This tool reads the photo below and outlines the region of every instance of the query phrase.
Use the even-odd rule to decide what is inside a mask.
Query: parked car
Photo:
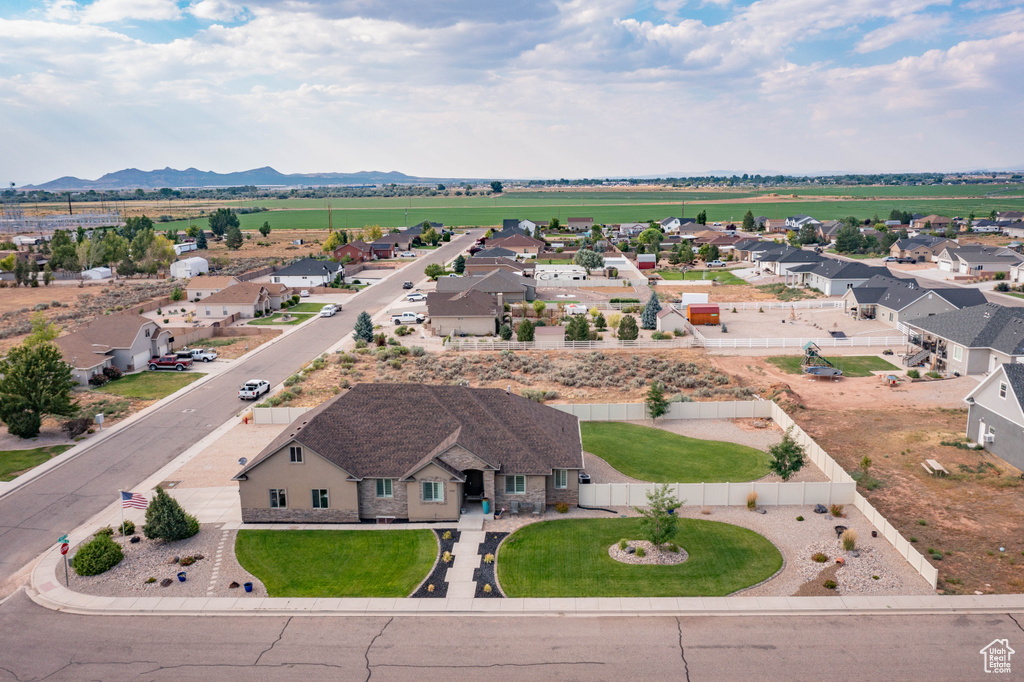
[[[341,307],[334,304],[327,304],[321,308],[319,315],[322,317],[329,317],[334,316]]]
[[[246,382],[239,390],[238,397],[243,400],[254,400],[269,392],[270,388],[270,383],[265,380],[261,380],[253,379]]]
[[[408,311],[396,315],[392,315],[391,320],[393,324],[398,325],[422,323],[426,318],[425,314]]]
[[[403,251],[398,254],[400,258],[415,258],[416,254],[412,251]]]
[[[173,369],[177,371],[183,371],[191,367],[193,363],[192,358],[181,358],[174,354],[169,354],[158,357],[154,357],[149,361],[148,366],[150,370],[167,369]]]
[[[218,356],[217,352],[213,349],[196,348],[188,350],[189,356],[196,362],[210,362],[216,360]]]
[[[899,257],[896,262],[902,264],[916,264],[916,259],[911,257]]]
[[[894,256],[888,256],[883,259],[883,263],[894,263],[898,262],[898,258]]]
[[[310,296],[310,294],[308,290],[302,289],[299,294],[301,298],[305,298]]]
[[[427,297],[424,293],[420,292],[414,292],[406,295],[406,300],[412,302],[425,301]]]
[[[725,267],[725,262],[718,260],[714,260],[706,263],[706,267],[711,268],[721,267]]]
[[[409,281],[405,281],[403,284],[403,289],[407,290],[413,288],[413,282]]]

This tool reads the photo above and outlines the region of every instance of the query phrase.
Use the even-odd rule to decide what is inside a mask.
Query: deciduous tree
[[[42,418],[45,414],[67,416],[74,413],[75,407],[71,401],[71,394],[75,383],[70,365],[64,361],[60,350],[52,341],[53,330],[43,321],[40,327],[34,319],[34,331],[24,343],[11,349],[0,362],[0,418],[8,427],[9,433],[25,438],[35,437],[39,432]]]
[[[657,550],[661,552],[661,545],[671,539],[675,534],[678,523],[678,519],[674,512],[681,504],[670,491],[669,484],[663,484],[656,487],[647,493],[648,506],[644,507],[633,507],[634,511],[642,517],[641,526],[647,539]]]
[[[805,448],[792,437],[792,426],[785,433],[781,442],[769,448],[768,453],[770,458],[769,469],[781,477],[783,481],[788,481],[790,477],[801,469],[805,463]]]
[[[573,263],[583,267],[589,275],[592,270],[602,269],[604,266],[604,259],[602,255],[590,249],[579,249],[573,257]]]
[[[211,232],[216,236],[224,236],[230,227],[240,227],[240,221],[236,213],[228,208],[221,208],[217,209],[214,213],[209,216],[208,221]]]

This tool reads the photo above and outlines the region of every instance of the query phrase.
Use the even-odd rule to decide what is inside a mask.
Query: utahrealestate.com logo
[[[1009,647],[1008,639],[996,639],[979,651],[984,658],[984,669],[985,673],[1008,674],[1011,672],[1011,658],[1015,651]]]

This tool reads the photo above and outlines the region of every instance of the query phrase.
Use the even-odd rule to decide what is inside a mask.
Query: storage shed
[[[719,307],[717,304],[704,303],[702,304],[687,304],[687,318],[692,325],[716,325],[720,324]]]

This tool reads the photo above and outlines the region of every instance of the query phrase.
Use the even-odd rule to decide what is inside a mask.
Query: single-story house
[[[543,241],[534,238],[523,234],[518,234],[513,236],[498,238],[492,238],[486,241],[489,249],[498,248],[507,249],[519,255],[535,257],[542,251],[545,245]]]
[[[79,384],[86,385],[91,377],[102,372],[103,368],[113,365],[125,373],[145,369],[150,358],[168,353],[173,339],[170,331],[161,329],[157,323],[140,315],[122,314],[101,316],[54,340],[55,344],[61,349],[64,360],[72,366],[73,376]]]
[[[373,250],[371,245],[361,240],[356,240],[337,247],[332,251],[332,255],[335,260],[342,261],[347,255],[351,263],[361,263],[373,259]]]
[[[466,260],[465,269],[465,274],[472,276],[486,274],[495,270],[502,270],[527,277],[532,277],[535,265],[533,261],[518,261],[505,257],[489,258],[476,255]]]
[[[510,249],[502,248],[486,248],[478,251],[471,257],[476,258],[508,258],[513,259],[516,257],[516,253]]]
[[[500,389],[434,385],[362,383],[301,416],[233,478],[238,481],[243,523],[343,523],[363,520],[456,521],[463,508],[489,498],[494,508],[510,508],[513,501],[544,510],[549,503],[578,503],[578,482],[584,459],[577,417]]]
[[[568,217],[566,223],[567,229],[572,232],[585,232],[590,231],[594,224],[594,221],[592,217]]]
[[[503,302],[502,294],[494,295],[471,289],[455,293],[438,291],[428,293],[426,303],[431,328],[439,335],[492,335],[498,332],[498,323],[503,312]]]
[[[1019,221],[1001,225],[1002,233],[1008,237],[1016,239],[1024,238],[1024,222]]]
[[[1010,223],[1024,221],[1024,212],[1020,211],[1003,211],[1001,212],[997,212],[996,218],[996,222],[1006,223]]]
[[[938,315],[920,318],[909,323],[912,334],[911,341],[930,353],[928,362],[936,371],[946,374],[981,374],[994,371],[1001,363],[1024,362],[1024,308],[1001,306],[992,302]]]
[[[384,244],[391,246],[395,254],[412,249],[415,241],[421,241],[420,237],[420,233],[412,234],[408,232],[394,232],[389,234],[385,234],[382,238],[373,242],[373,246]]]
[[[243,282],[224,289],[201,300],[196,306],[196,312],[198,317],[206,319],[222,319],[237,313],[242,319],[255,317],[256,313],[265,314],[269,313],[272,309],[270,293],[266,286],[255,282]]]
[[[276,283],[267,283],[262,285],[267,289],[270,299],[270,306],[272,310],[280,309],[284,300],[290,298],[293,294],[292,290],[284,284]]]
[[[657,313],[656,330],[665,333],[672,332],[677,329],[685,329],[684,323],[688,321],[686,315],[685,311],[677,309],[671,306],[666,306]]]
[[[894,328],[920,318],[954,311],[967,307],[985,304],[986,298],[980,290],[961,287],[923,288],[915,280],[876,276],[849,290],[843,296],[844,311],[857,319],[876,319]]]
[[[1024,470],[1024,448],[1020,447],[1024,439],[1024,363],[1005,363],[1000,365],[964,398],[968,406],[967,437],[982,446],[988,452],[1002,459],[1017,468]]]
[[[898,240],[891,245],[889,255],[898,258],[913,258],[918,262],[931,262],[947,248],[954,249],[960,247],[956,241],[944,238],[923,235]]]
[[[538,263],[535,268],[535,273],[534,278],[539,286],[542,283],[549,283],[553,286],[558,286],[559,282],[583,281],[589,279],[586,269],[579,265],[567,264],[557,264],[551,265]]]
[[[437,280],[436,291],[455,294],[462,291],[473,290],[495,295],[499,293],[503,295],[503,300],[508,303],[530,301],[536,298],[534,279],[525,279],[520,275],[511,273],[502,269],[496,269],[486,274],[466,277],[442,277]]]
[[[170,273],[171,277],[181,279],[191,278],[209,272],[209,264],[207,260],[201,257],[191,257],[173,262],[170,266]]]
[[[786,248],[771,251],[759,257],[762,267],[779,276],[785,276],[793,267],[809,264],[815,264],[823,262],[825,258],[812,250],[800,249],[786,245]]]
[[[271,274],[271,282],[284,285],[292,288],[299,289],[316,286],[327,286],[340,274],[344,274],[344,265],[331,261],[305,258]]]
[[[1012,250],[1004,247],[993,247],[973,245],[960,245],[956,248],[945,248],[936,259],[937,264],[940,270],[965,275],[976,275],[993,274],[997,272],[1004,272],[1009,273],[1010,268],[1024,261],[1024,257]]]
[[[869,266],[861,262],[840,260],[831,258],[826,258],[814,264],[802,274],[802,283],[819,290],[826,296],[836,296],[843,295],[847,290],[860,285],[876,275],[885,276],[889,274],[888,268],[878,266]]]
[[[910,223],[911,228],[919,230],[923,230],[930,229],[934,231],[945,231],[951,224],[951,219],[947,217],[934,214],[923,216],[919,216],[912,219]]]
[[[192,301],[198,301],[231,286],[238,284],[241,281],[232,276],[202,276],[191,279],[186,287],[187,300]]]

